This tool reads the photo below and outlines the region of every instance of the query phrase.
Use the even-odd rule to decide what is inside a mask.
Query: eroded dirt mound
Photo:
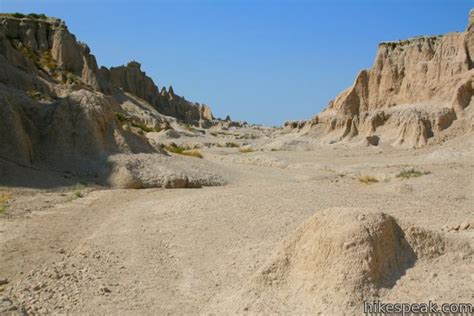
[[[218,308],[229,308],[238,314],[245,312],[261,314],[284,313],[299,314],[352,315],[362,313],[364,301],[371,301],[388,297],[397,297],[397,293],[410,290],[411,286],[406,286],[413,278],[407,276],[410,271],[436,267],[438,260],[455,261],[460,254],[464,261],[472,257],[472,250],[468,243],[444,238],[441,234],[405,223],[402,229],[395,218],[382,212],[376,212],[369,209],[345,208],[331,208],[312,216],[284,241],[270,258],[255,274],[241,291],[222,300]],[[397,301],[407,299],[405,295]]]
[[[285,310],[285,306],[291,307],[300,306],[299,312],[332,311],[331,302],[340,301],[338,308],[356,306],[362,301],[376,295],[379,289],[392,287],[395,283],[416,260],[416,255],[405,238],[402,230],[394,218],[383,213],[371,213],[363,210],[343,209],[331,209],[312,217],[299,227],[295,233],[291,235],[256,275],[253,281],[253,288],[245,293],[243,309],[256,312],[268,312]],[[274,304],[278,301],[284,304]]]
[[[204,162],[192,158],[166,157],[161,155],[151,154],[122,155],[109,156],[108,162],[111,166],[109,172],[105,175],[107,184],[115,188],[125,188],[129,189],[158,187],[165,188],[200,188],[204,186],[217,186],[225,184],[224,178],[214,172],[210,166]]]

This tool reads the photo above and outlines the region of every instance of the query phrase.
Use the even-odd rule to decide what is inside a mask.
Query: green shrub
[[[29,18],[36,19],[47,19],[47,16],[45,14],[41,14],[31,13],[27,15]]]
[[[197,150],[192,150],[191,148],[187,147],[178,146],[174,144],[169,144],[171,145],[166,145],[165,144],[164,149],[171,153],[182,155],[190,156],[199,158],[203,158],[203,155]]]
[[[165,145],[164,148],[169,152],[177,154],[184,154],[182,153],[186,150],[190,150],[188,148],[177,146],[173,144],[171,145]]]
[[[128,117],[124,114],[120,112],[116,112],[114,113],[117,120],[122,123],[127,122],[129,121]]]
[[[411,168],[409,169],[405,169],[396,175],[397,178],[407,179],[417,177],[419,177],[423,175],[429,174],[429,172],[420,171],[415,169],[416,168]]]
[[[25,16],[24,14],[16,12],[17,13],[13,13],[12,16],[16,18],[24,18]]]
[[[142,123],[138,123],[132,122],[132,126],[137,127],[135,128],[140,128],[143,132],[147,132],[146,133],[155,131],[155,129],[153,128],[151,128],[146,125]]]
[[[84,196],[82,192],[83,186],[81,184],[77,184],[73,189],[73,193],[75,197],[80,198],[82,198]]]
[[[31,89],[27,91],[27,94],[31,99],[39,101],[51,101],[52,99],[49,95],[45,94],[42,93],[34,89]]]

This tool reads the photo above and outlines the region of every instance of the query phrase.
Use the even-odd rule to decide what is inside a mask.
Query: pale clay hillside
[[[471,11],[465,32],[380,43],[373,66],[358,73],[353,85],[331,100],[324,111],[305,121],[288,121],[279,129],[214,117],[209,106],[187,100],[171,87],[158,86],[142,69],[138,61],[111,68],[99,67],[88,46],[78,41],[62,20],[38,14],[0,14],[0,314],[11,315],[140,315],[144,314],[265,315],[361,315],[364,302],[377,300],[388,302],[474,303],[474,45],[474,11]]]

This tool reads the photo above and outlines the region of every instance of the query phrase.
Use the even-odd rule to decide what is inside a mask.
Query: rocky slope
[[[58,171],[71,170],[89,176],[96,177],[115,169],[107,159],[110,155],[119,154],[153,153],[166,158],[166,153],[158,146],[152,146],[146,136],[146,132],[156,132],[170,128],[173,124],[185,127],[190,125],[206,127],[225,123],[215,120],[209,107],[190,102],[175,94],[172,88],[159,90],[151,78],[141,71],[139,62],[131,62],[126,66],[107,68],[98,66],[95,58],[87,45],[76,40],[62,20],[39,15],[0,14],[0,157],[2,161],[22,165],[41,164]]]
[[[330,142],[345,140],[362,140],[373,145],[380,143],[416,147],[441,139],[449,134],[459,134],[472,129],[472,97],[473,93],[474,23],[474,9],[470,14],[468,29],[462,33],[451,33],[441,36],[419,37],[397,42],[384,42],[379,45],[374,65],[371,69],[361,71],[357,76],[354,84],[330,102],[325,110],[309,121],[297,122],[286,122],[285,128],[301,131]]]
[[[174,117],[187,123],[194,124],[199,123],[200,126],[206,127],[210,126],[209,121],[212,121],[214,118],[210,109],[207,105],[193,104],[188,101],[183,97],[176,95],[171,85],[168,90],[164,86],[160,91],[151,78],[150,78],[140,69],[141,65],[137,62],[130,62],[125,66],[113,67],[109,70],[103,66],[100,70],[104,77],[108,79],[112,84],[123,89],[123,90],[139,97],[147,101],[155,107],[160,113]]]

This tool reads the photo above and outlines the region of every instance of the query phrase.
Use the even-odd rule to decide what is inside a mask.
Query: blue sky
[[[193,101],[210,105],[215,115],[223,117],[228,114],[234,119],[269,125],[281,124],[284,120],[309,118],[321,111],[331,99],[351,84],[359,70],[371,67],[379,41],[397,40],[419,35],[432,35],[455,31],[463,31],[466,27],[469,9],[474,7],[473,0],[328,0],[324,1],[292,0],[168,0],[164,1],[84,0],[0,0],[0,12],[44,13],[64,19],[72,33],[90,46],[100,65],[113,66],[124,64],[131,60],[137,60],[159,87],[173,85],[175,92]]]

